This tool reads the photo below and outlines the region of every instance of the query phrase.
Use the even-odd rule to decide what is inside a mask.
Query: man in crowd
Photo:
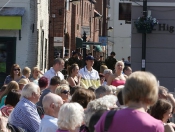
[[[78,53],[79,52],[74,51],[72,54],[72,58],[71,56],[68,61],[68,65],[70,66],[75,63],[79,65]],[[81,66],[79,66],[79,67],[80,67]]]
[[[62,71],[64,67],[64,60],[60,58],[56,58],[58,59],[55,59],[53,63],[53,67],[49,68],[51,69],[47,71],[43,76],[46,76],[44,77],[48,78],[50,84],[50,82],[51,78],[55,76],[61,77],[60,78],[62,81],[64,79],[64,75],[59,71]]]
[[[42,102],[43,106],[45,112],[44,117],[41,121],[41,123],[39,127],[39,132],[56,132],[58,128],[57,122],[58,120],[58,113],[60,108],[63,103],[63,101],[61,97],[55,94],[51,93],[48,94],[44,97]]]
[[[15,108],[12,112],[9,118],[9,123],[17,127],[20,127],[24,129],[28,132],[35,132],[39,130],[39,127],[41,120],[37,111],[36,105],[35,104],[39,101],[40,95],[40,87],[35,84],[31,82],[32,83],[27,84],[22,90],[21,95],[21,99],[18,103]]]
[[[97,71],[93,69],[94,59],[94,57],[90,55],[89,54],[86,58],[86,66],[81,69],[80,69],[79,73],[82,77],[81,82],[82,83],[84,87],[89,88],[87,87],[94,86],[96,88],[100,86],[101,85],[100,83],[100,79],[99,75]]]
[[[47,95],[49,93],[55,93],[55,89],[56,89],[59,84],[60,86],[61,81],[59,77],[58,76],[54,76],[53,78],[52,76],[49,87],[44,90],[41,94],[41,96],[38,103],[37,104],[38,108],[38,112],[41,117],[45,114],[44,113],[42,101],[45,95]]]
[[[115,65],[117,61],[114,57],[115,57],[115,52],[111,52],[110,56],[105,60],[105,64],[107,65],[108,69],[114,70],[115,69]]]

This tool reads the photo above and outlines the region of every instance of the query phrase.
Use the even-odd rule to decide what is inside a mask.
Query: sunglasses
[[[60,93],[67,94],[70,92],[66,90],[65,90]]]
[[[14,71],[20,71],[20,69],[14,69]]]

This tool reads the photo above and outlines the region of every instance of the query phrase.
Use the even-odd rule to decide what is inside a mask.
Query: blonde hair
[[[24,76],[30,73],[31,71],[32,70],[28,67],[24,67],[24,68],[22,72]]]
[[[37,67],[33,67],[32,70],[32,74],[33,74],[35,70],[39,70],[39,68]]]
[[[119,64],[123,65],[122,66],[122,70],[124,67],[124,62],[122,61],[117,61],[115,65],[115,67]]]
[[[124,104],[128,105],[127,104],[131,101],[136,102],[141,102],[151,106],[152,105],[157,101],[158,97],[158,86],[156,78],[152,73],[146,72],[138,71],[131,74],[126,81],[125,86],[122,92],[123,92],[123,96]]]
[[[64,90],[65,89],[69,91],[70,89],[68,85],[66,84],[61,84],[63,85],[58,86],[55,91],[55,94],[60,95],[61,95],[62,90]]]
[[[101,65],[100,68],[100,73],[103,73],[105,69],[107,69],[109,68],[105,65]]]

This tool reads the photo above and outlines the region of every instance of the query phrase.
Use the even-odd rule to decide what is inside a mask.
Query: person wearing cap
[[[115,52],[111,52],[110,56],[105,60],[105,63],[109,69],[114,70],[115,69],[115,65],[117,61],[114,57],[115,57]]]
[[[89,54],[86,58],[86,64],[81,70],[80,68],[79,74],[80,74],[82,79],[81,80],[81,85],[86,88],[90,87],[91,86],[95,86],[93,87],[97,88],[102,85],[100,83],[100,78],[98,72],[94,69],[93,68],[94,61],[94,57],[90,55]]]

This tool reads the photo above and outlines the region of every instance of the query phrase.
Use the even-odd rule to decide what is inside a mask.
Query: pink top
[[[124,85],[125,84],[125,80],[113,80],[111,83],[111,85],[116,86],[116,87],[120,85]]]
[[[127,108],[125,109],[119,110],[119,111],[115,113],[113,120],[108,130],[108,132],[164,132],[164,127],[162,121],[156,119],[151,116],[147,113],[142,112],[140,111]],[[104,130],[104,123],[107,112],[106,111],[95,126],[95,131],[98,132],[103,132]]]

